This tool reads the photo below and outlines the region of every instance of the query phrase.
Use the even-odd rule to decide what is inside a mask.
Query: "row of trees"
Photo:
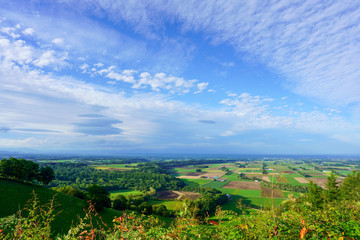
[[[48,185],[55,177],[54,171],[51,167],[47,166],[43,166],[39,167],[39,164],[28,160],[12,158],[7,159],[2,159],[0,162],[0,177],[9,179],[13,179],[26,182],[33,182],[36,180],[44,185]]]

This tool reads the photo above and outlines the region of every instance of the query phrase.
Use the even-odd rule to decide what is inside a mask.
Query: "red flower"
[[[210,219],[209,224],[215,225],[219,225],[218,224],[216,221],[211,220]]]

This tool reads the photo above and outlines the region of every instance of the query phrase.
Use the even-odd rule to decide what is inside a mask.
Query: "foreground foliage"
[[[358,202],[346,200],[325,202],[321,208],[314,207],[303,198],[295,198],[291,196],[281,207],[268,211],[260,211],[239,215],[231,211],[224,211],[218,208],[213,220],[206,218],[201,220],[194,217],[194,210],[190,204],[184,202],[183,208],[170,227],[166,227],[154,216],[136,215],[125,212],[120,216],[114,219],[112,227],[103,223],[91,205],[85,217],[81,219],[79,224],[73,227],[64,235],[60,235],[55,239],[104,239],[108,240],[119,239],[300,239],[360,239],[360,207]],[[25,218],[20,213],[16,216],[5,218],[0,221],[0,239],[51,239],[50,223],[54,216],[52,204],[44,206],[39,206],[36,196],[27,210],[29,215]],[[244,213],[248,210],[240,205]]]
[[[112,225],[106,225],[96,213],[94,206],[90,204],[85,216],[65,234],[59,235],[55,239],[102,239],[106,240],[125,239],[337,239],[341,240],[348,239],[360,239],[360,214],[359,189],[360,176],[359,172],[355,172],[347,177],[340,187],[333,172],[329,177],[324,189],[311,182],[308,186],[308,192],[297,199],[292,195],[278,207],[263,211],[255,210],[251,211],[239,202],[238,206],[242,214],[237,214],[232,211],[224,211],[218,206],[214,217],[210,218],[204,210],[215,202],[224,200],[220,194],[210,195],[204,194],[203,198],[195,201],[185,201],[182,208],[170,227],[166,227],[156,217],[149,215],[129,213],[124,210],[122,215],[115,218]],[[0,219],[0,239],[48,239],[52,236],[50,224],[54,217],[53,205],[40,206],[36,195],[27,208],[19,214]],[[98,193],[100,188],[96,188],[94,192]]]

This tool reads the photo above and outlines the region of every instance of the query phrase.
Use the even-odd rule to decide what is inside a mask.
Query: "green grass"
[[[212,180],[204,179],[180,179],[185,182],[186,186],[195,187],[199,187],[211,181]]]
[[[295,196],[295,197],[299,197],[302,195],[300,193],[296,192],[282,191],[284,195],[285,198],[289,198],[287,197],[291,194]]]
[[[237,173],[233,173],[230,175],[224,175],[223,178],[227,178],[227,180],[234,181],[238,181],[242,180],[238,178],[239,174]]]
[[[271,198],[257,197],[246,197],[240,196],[234,195],[236,196],[232,196],[226,204],[222,205],[222,209],[225,210],[231,210],[235,212],[240,214],[241,212],[238,208],[238,201],[241,201],[241,204],[252,207],[260,208],[271,208],[272,204],[272,200]],[[283,199],[273,198],[274,206],[277,206],[281,204],[285,199]]]
[[[84,201],[72,196],[67,195],[41,186],[30,184],[25,184],[21,182],[0,179],[0,190],[1,194],[0,199],[0,218],[15,214],[26,206],[29,200],[33,198],[33,192],[36,193],[39,200],[42,205],[48,203],[54,196],[55,202],[55,211],[57,214],[52,224],[52,229],[55,236],[58,233],[66,234],[73,222],[78,222],[78,216],[83,217],[84,215]],[[110,209],[108,209],[98,214],[103,218],[104,222],[111,226],[113,218],[122,214],[117,211]]]
[[[295,181],[294,177],[300,177],[304,178],[305,177],[297,173],[293,173],[295,174],[283,174],[282,176],[286,177],[286,178],[289,182],[289,184],[294,185],[300,185],[298,186],[308,185],[305,183],[299,183],[296,179]]]
[[[218,181],[210,181],[210,182],[202,186],[205,187],[210,187],[218,189],[222,188],[223,186],[230,182],[231,181],[226,181],[222,182]]]
[[[152,200],[148,203],[154,206],[162,205],[166,206],[166,208],[170,211],[176,211],[180,209],[182,205],[182,203],[181,201],[171,200],[166,200],[162,201],[158,200]]]
[[[339,170],[341,171],[337,171],[341,174],[339,175],[347,176],[347,175],[352,173],[352,171],[348,170]]]
[[[100,169],[105,170],[112,168],[119,169],[126,169],[131,170],[135,168],[131,167],[126,167],[132,164],[110,164],[108,165],[89,165],[92,167],[96,169]],[[133,165],[131,166],[135,166],[137,165]]]
[[[171,171],[176,172],[196,172],[196,171],[195,167],[194,169],[182,168],[172,168]],[[206,170],[204,169],[202,169],[202,172],[206,172]]]
[[[125,196],[132,195],[140,195],[143,193],[137,190],[127,189],[121,189],[123,190],[118,190],[110,191],[110,197],[111,199],[115,199],[117,195],[121,195],[120,194]]]
[[[238,189],[234,189],[223,188],[219,189],[222,193],[227,194],[242,196],[247,197],[251,196],[260,197],[260,190],[254,190]]]

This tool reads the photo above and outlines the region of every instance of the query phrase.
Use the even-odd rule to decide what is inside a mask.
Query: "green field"
[[[199,187],[213,180],[205,179],[180,179],[185,182],[186,186],[195,187]]]
[[[75,197],[60,193],[50,189],[36,185],[9,180],[4,180],[0,179],[0,190],[1,194],[0,201],[0,218],[8,216],[16,213],[27,205],[28,201],[33,198],[33,192],[36,193],[42,205],[48,203],[54,196],[55,202],[55,212],[57,213],[55,219],[51,225],[55,235],[58,233],[66,233],[74,222],[78,221],[78,217],[84,217],[84,201],[81,200]],[[115,216],[119,216],[121,213],[112,209],[107,209],[99,214],[105,222],[111,226],[113,220]]]
[[[140,195],[143,193],[141,192],[136,190],[128,189],[124,189],[120,190],[110,191],[110,197],[111,199],[115,199],[117,195],[121,195],[120,194],[125,196],[132,195]]]
[[[231,210],[238,213],[241,213],[237,206],[238,206],[239,202],[240,201],[242,205],[254,207],[261,209],[262,208],[271,208],[272,206],[272,202],[273,202],[275,207],[281,204],[285,199],[274,198],[273,201],[271,198],[257,197],[250,197],[236,196],[232,196],[226,204],[222,205],[222,209],[225,210]]]
[[[235,173],[230,174],[232,175],[225,175],[221,178],[226,178],[227,180],[234,181],[238,181],[242,180],[238,178],[239,174]]]
[[[296,192],[282,191],[284,195],[284,197],[289,198],[287,197],[291,194],[295,196],[296,197],[300,197],[301,195],[301,193]]]
[[[106,170],[111,168],[114,169],[122,169],[131,170],[135,168],[131,167],[130,166],[129,168],[130,164],[109,164],[105,165],[89,165],[92,167],[96,169]],[[131,165],[131,166],[137,166],[133,164],[132,164]]]
[[[156,200],[152,200],[148,202],[154,206],[162,205],[166,206],[166,208],[170,211],[175,211],[180,209],[182,205],[182,203],[181,201],[171,200],[166,200],[162,201]]]
[[[226,181],[222,182],[218,181],[210,181],[210,182],[202,186],[205,187],[210,187],[218,189],[223,187],[225,185],[231,181]]]
[[[222,193],[234,195],[243,196],[247,197],[250,196],[255,196],[260,197],[260,190],[252,190],[240,189],[236,189],[222,188],[220,189],[219,189]]]
[[[283,174],[282,176],[286,177],[286,178],[289,182],[289,184],[294,185],[300,185],[298,186],[308,185],[305,183],[299,183],[296,179],[295,181],[294,177],[303,177],[301,178],[305,177],[297,173],[292,173],[294,174]]]
[[[196,172],[197,169],[195,168],[190,168],[192,169],[186,168],[173,168],[170,170],[177,173],[178,172]],[[206,170],[202,169],[203,172],[206,172]]]

